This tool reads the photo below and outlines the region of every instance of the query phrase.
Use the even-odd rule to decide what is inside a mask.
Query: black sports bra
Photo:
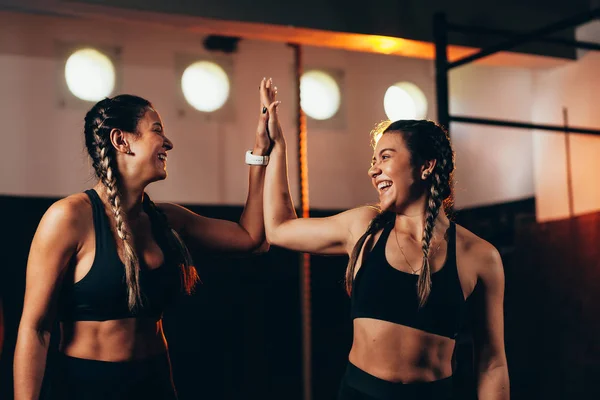
[[[103,204],[96,191],[92,189],[85,192],[91,200],[96,244],[95,257],[90,270],[81,280],[72,284],[74,268],[70,268],[69,274],[65,278],[59,301],[59,313],[61,321],[99,321],[114,320],[135,317],[149,317],[157,320],[161,318],[164,309],[179,291],[181,287],[179,270],[177,266],[166,262],[160,267],[152,270],[140,266],[140,281],[143,303],[133,312],[129,310],[127,303],[127,287],[125,281],[125,268],[118,255],[114,238],[110,227],[110,223]],[[163,251],[167,261],[168,253],[155,232],[154,236]]]
[[[465,301],[458,274],[456,262],[456,225],[451,222],[448,232],[448,249],[446,262],[440,270],[432,274],[432,288],[426,304],[420,309],[417,288],[418,276],[394,269],[388,262],[385,256],[385,249],[388,237],[394,225],[392,221],[384,227],[382,234],[357,273],[351,296],[351,318],[370,318],[387,321],[454,339],[458,335],[465,307]]]

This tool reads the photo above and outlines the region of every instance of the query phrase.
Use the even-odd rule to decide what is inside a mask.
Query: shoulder
[[[381,213],[378,207],[371,205],[366,205],[360,207],[354,208],[337,215],[337,217],[343,219],[343,224],[347,231],[348,235],[346,244],[348,252],[351,252],[354,246],[363,235],[364,235],[373,219]]]
[[[57,240],[66,244],[71,243],[78,243],[92,224],[93,224],[91,203],[88,196],[84,193],[78,193],[59,200],[52,204],[44,214],[39,224],[36,235],[40,240],[53,242]]]
[[[338,218],[343,219],[346,225],[352,233],[359,232],[364,233],[373,219],[380,214],[379,208],[373,205],[365,205],[348,210],[341,213],[337,215]]]
[[[162,211],[167,214],[176,214],[188,211],[187,209],[179,205],[172,203],[156,203],[156,206]]]
[[[48,222],[57,224],[78,225],[84,220],[86,216],[92,216],[92,209],[89,197],[84,193],[78,193],[59,200],[52,204],[44,214],[43,219]]]
[[[503,280],[504,274],[503,266],[501,256],[495,246],[460,225],[456,225],[456,239],[457,253],[461,253],[461,258],[467,263],[468,268],[475,271],[479,280],[490,283],[494,281]]]
[[[177,204],[171,203],[156,203],[156,207],[165,215],[170,226],[172,228],[179,232],[183,229],[187,220],[192,216],[197,217],[199,216],[186,208]]]

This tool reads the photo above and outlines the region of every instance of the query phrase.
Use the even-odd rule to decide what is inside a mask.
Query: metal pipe
[[[495,35],[509,37],[515,37],[524,33],[522,32],[516,32],[507,30],[475,26],[470,26],[455,24],[448,24],[448,29],[449,31],[467,34],[490,35]],[[596,51],[600,50],[600,43],[581,41],[550,37],[551,38],[543,37],[542,37],[531,40],[533,41],[559,45],[577,48]]]
[[[579,14],[525,34],[519,35],[493,46],[483,49],[477,53],[460,59],[449,64],[448,69],[454,68],[465,64],[470,63],[498,52],[509,50],[521,44],[552,33],[587,22],[600,16],[600,7],[587,12]]]
[[[447,23],[445,14],[441,13],[436,13],[434,17],[434,31],[435,51],[436,55],[435,62],[436,91],[438,123],[449,131],[449,95],[448,72],[447,39]]]
[[[569,216],[572,218],[574,215],[574,200],[572,178],[571,156],[570,145],[570,130],[568,124],[568,111],[566,107],[563,107],[563,127],[565,135],[565,143],[566,163],[567,185],[568,202],[569,212]]]
[[[312,351],[311,306],[310,253],[300,253],[300,285],[302,318],[303,386],[303,400],[312,400]],[[300,206],[302,218],[309,218],[310,207],[309,206],[309,192],[307,146],[307,128],[306,117],[301,107],[300,96],[300,80],[303,73],[303,53],[301,45],[297,44],[293,44],[296,88],[296,94],[298,141],[298,163],[300,202]]]
[[[450,122],[468,123],[484,125],[499,126],[516,128],[544,130],[550,131],[563,132],[565,131],[565,127],[560,125],[537,124],[522,122],[491,119],[463,116],[454,116],[450,115]],[[596,135],[600,135],[600,129],[583,128],[569,127],[569,132],[574,133]]]

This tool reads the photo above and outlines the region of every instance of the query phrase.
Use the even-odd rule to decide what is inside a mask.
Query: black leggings
[[[123,362],[112,362],[92,360],[70,357],[63,354],[59,354],[58,361],[52,369],[53,382],[50,391],[51,399],[72,400],[94,400],[98,399],[125,400],[137,399],[152,400],[176,400],[177,396],[172,381],[170,363],[167,353],[146,359]]]
[[[338,400],[448,400],[452,399],[452,377],[431,382],[421,383],[406,384],[387,381],[371,375],[352,364],[349,362],[345,374],[342,380],[338,395]]]

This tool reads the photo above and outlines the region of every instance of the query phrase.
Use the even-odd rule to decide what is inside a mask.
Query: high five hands
[[[261,113],[266,115],[267,125],[267,130],[268,138],[272,141],[271,146],[284,139],[278,117],[278,106],[282,103],[276,100],[277,88],[273,83],[272,78],[267,79],[263,78],[259,87],[260,91]]]

